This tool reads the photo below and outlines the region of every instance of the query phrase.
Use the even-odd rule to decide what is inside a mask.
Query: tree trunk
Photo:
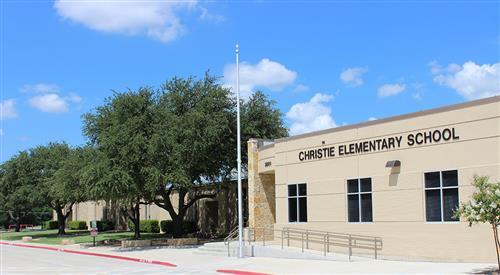
[[[136,239],[140,239],[140,214],[139,203],[136,203],[136,204],[133,210],[134,212],[134,218],[132,222],[134,223],[134,238]]]
[[[173,225],[173,234],[174,238],[177,238],[182,237],[183,233],[184,233],[183,228],[183,222],[185,214],[181,216],[180,214],[176,216],[174,216],[172,217]]]
[[[13,211],[8,211],[9,216],[10,220],[12,220],[14,221],[16,226],[15,227],[15,232],[20,232],[20,228],[21,218],[19,213],[17,211],[16,214],[17,214],[15,217]],[[10,225],[10,222],[9,223]]]
[[[493,232],[494,236],[495,245],[497,258],[498,268],[498,272],[500,272],[500,252],[498,231],[497,230],[496,225],[492,225]]]
[[[56,210],[58,226],[58,235],[65,235],[65,223],[66,217],[63,213],[63,212],[62,208],[58,208],[54,210]]]
[[[16,223],[15,232],[20,232],[20,228],[21,220],[20,219],[21,218],[17,219]]]

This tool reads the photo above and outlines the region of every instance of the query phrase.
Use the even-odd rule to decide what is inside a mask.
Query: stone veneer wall
[[[273,239],[273,232],[275,221],[275,174],[259,174],[258,167],[258,140],[254,139],[248,140],[248,193],[249,215],[249,227],[254,229],[255,239],[258,240],[262,240],[264,234],[266,240]]]

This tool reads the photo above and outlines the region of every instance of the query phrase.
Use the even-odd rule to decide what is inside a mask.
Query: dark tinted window
[[[299,222],[307,222],[307,198],[305,197],[300,197],[299,200]]]
[[[288,186],[288,208],[289,222],[307,222],[307,184],[293,184]]]
[[[347,180],[347,185],[348,193],[354,193],[359,191],[358,188],[358,181],[357,179]]]
[[[348,195],[348,221],[351,222],[359,222],[359,195],[357,194],[353,195]]]
[[[297,185],[288,185],[288,196],[296,196],[297,194]]]
[[[298,186],[299,192],[299,196],[305,196],[307,195],[307,191],[306,184],[299,184]]]
[[[440,173],[438,172],[432,172],[430,173],[425,173],[425,187],[428,188],[440,187]]]
[[[438,189],[434,190],[427,190],[425,191],[426,197],[426,220],[429,221],[441,221],[440,195],[440,191],[441,190]]]
[[[289,198],[288,201],[288,208],[289,218],[289,222],[297,222],[297,199],[295,198]]]
[[[372,194],[361,194],[361,216],[362,214],[361,221],[364,222],[372,222]]]
[[[361,192],[371,192],[372,188],[371,190],[371,178],[363,178],[365,179],[361,179],[360,182],[361,188]]]
[[[451,171],[443,171],[442,174],[442,178],[443,182],[442,186],[445,187],[454,186],[458,186],[458,175],[457,170],[453,170]]]
[[[458,197],[458,188],[452,188],[450,189],[443,189],[443,220],[446,221],[458,221],[458,219],[453,217],[453,214],[459,204]]]

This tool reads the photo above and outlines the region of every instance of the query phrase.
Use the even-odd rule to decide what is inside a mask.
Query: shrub
[[[173,232],[173,221],[171,220],[162,220],[160,223],[161,231],[164,233],[172,234]]]
[[[56,221],[51,221],[53,220],[44,222],[42,228],[46,230],[57,229],[58,227],[58,222]]]
[[[72,230],[80,230],[87,229],[87,225],[85,221],[69,221],[68,224],[68,228]]]
[[[183,221],[182,227],[183,229],[183,233],[187,234],[189,233],[193,233],[197,231],[197,223],[193,221]],[[161,228],[162,232],[169,234],[173,234],[173,221],[171,220],[162,220],[160,223]]]
[[[96,222],[98,231],[101,232],[105,231],[114,230],[114,222],[109,220],[101,220]]]
[[[140,230],[141,232],[154,233],[158,233],[160,232],[160,228],[158,220],[141,220],[140,223]],[[135,228],[133,222],[129,220],[128,222],[128,226],[131,231],[134,231]]]

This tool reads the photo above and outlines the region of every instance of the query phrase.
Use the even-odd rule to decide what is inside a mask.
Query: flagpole
[[[241,154],[240,119],[240,98],[239,75],[239,44],[236,44],[236,82],[237,104],[237,164],[238,186],[238,234],[239,248],[238,257],[243,259],[243,226],[242,203],[242,194],[241,171]]]

